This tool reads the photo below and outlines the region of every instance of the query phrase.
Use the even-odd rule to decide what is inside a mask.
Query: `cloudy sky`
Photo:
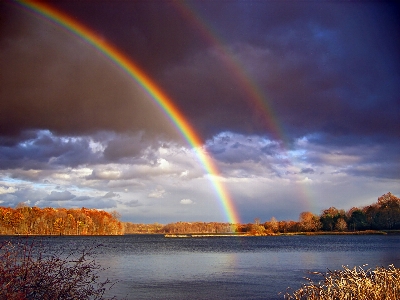
[[[400,9],[392,3],[331,1],[327,2],[263,1],[198,1],[181,3],[176,1],[58,1],[50,4],[92,30],[104,40],[112,44],[136,63],[173,101],[202,139],[203,147],[221,172],[217,178],[206,173],[196,154],[163,112],[132,78],[87,42],[43,17],[11,1],[0,1],[0,206],[14,207],[20,202],[39,207],[84,207],[118,211],[125,222],[228,221],[211,181],[219,180],[229,192],[242,222],[252,222],[255,217],[265,221],[274,216],[280,220],[297,219],[302,210],[317,213],[331,206],[344,209],[371,204],[388,191],[400,197]]]

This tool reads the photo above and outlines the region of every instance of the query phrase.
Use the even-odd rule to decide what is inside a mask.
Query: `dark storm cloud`
[[[58,1],[52,4],[100,33],[124,52],[128,54],[137,62],[153,75],[175,62],[179,61],[189,53],[196,50],[200,47],[204,47],[204,41],[197,35],[193,33],[193,28],[188,25],[187,19],[180,14],[177,9],[176,4],[170,1],[120,1],[119,3],[103,1],[95,4],[84,1],[72,3],[69,1]]]
[[[307,132],[327,132],[333,137],[378,134],[394,137],[399,135],[398,124],[395,117],[399,112],[398,97],[399,85],[397,47],[385,48],[390,41],[379,36],[380,32],[385,36],[387,31],[395,32],[396,26],[384,27],[379,30],[375,28],[377,20],[373,18],[371,8],[359,7],[363,10],[364,18],[359,18],[358,12],[350,6],[350,10],[343,13],[332,11],[335,22],[327,29],[318,24],[310,25],[314,15],[293,27],[290,23],[277,32],[269,31],[268,39],[262,47],[269,50],[257,57],[260,67],[257,74],[257,79],[264,88],[271,104],[277,114],[277,119],[289,133],[303,134]],[[380,48],[384,48],[386,53],[382,53]],[[255,58],[252,64],[257,64]],[[353,18],[358,19],[355,23]]]
[[[146,131],[150,135],[159,135],[176,136],[176,130],[172,127],[152,100],[126,75],[91,46],[71,34],[64,31],[39,18],[30,15],[17,5],[1,3],[4,11],[12,11],[13,18],[5,18],[0,37],[0,99],[0,134],[4,136],[4,142],[13,143],[13,137],[28,129],[46,129],[58,134],[85,134],[103,130],[126,132]]]
[[[273,130],[266,122],[267,115],[252,104],[240,80],[231,71],[229,65],[236,64],[260,87],[266,106],[272,108],[279,126],[289,139],[311,132],[327,132],[333,137],[383,135],[389,138],[398,138],[400,130],[397,119],[400,113],[399,36],[399,11],[397,6],[385,3],[304,2],[298,3],[288,2],[198,1],[187,5],[165,1],[155,3],[147,1],[110,3],[102,2],[93,5],[88,2],[60,2],[53,5],[89,26],[122,49],[161,85],[183,111],[203,138],[207,138],[222,131],[271,135]],[[150,132],[164,132],[164,127],[147,116],[153,107],[148,102],[127,100],[144,97],[136,90],[127,86],[129,80],[122,80],[115,69],[98,62],[102,59],[81,42],[57,31],[47,24],[23,15],[26,20],[4,18],[6,36],[2,39],[2,53],[7,62],[2,68],[3,97],[14,101],[3,101],[0,107],[3,133],[8,133],[28,127],[46,128],[60,132],[79,132],[93,130],[124,130],[144,128]],[[205,29],[221,44],[217,45],[204,36]],[[10,30],[16,20],[20,22],[16,29]],[[10,110],[15,112],[11,120],[7,114]],[[27,88],[15,93],[22,84]],[[189,15],[194,12],[197,22]]]
[[[227,65],[237,62],[257,82],[264,93],[266,104],[272,107],[281,125],[289,136],[303,135],[309,132],[327,132],[334,137],[378,134],[397,138],[400,132],[397,117],[400,113],[399,92],[399,11],[397,6],[389,4],[332,2],[328,3],[258,2],[228,2],[203,1],[192,3],[192,9],[206,29],[224,44],[226,51],[222,50],[201,35],[198,26],[186,19],[190,31],[178,29],[175,22],[183,22],[179,10],[163,2],[158,8],[144,2],[128,8],[134,16],[138,15],[149,22],[137,22],[135,18],[124,18],[124,24],[128,23],[141,32],[142,39],[137,39],[137,43],[130,45],[132,56],[139,59],[145,67],[173,97],[201,133],[207,137],[224,130],[246,133],[268,133],[271,129],[265,127],[257,112],[253,111],[247,94],[240,87]],[[147,52],[156,56],[157,67],[147,58],[136,54],[142,44],[158,34],[171,39],[156,39],[158,44],[146,43]],[[115,41],[128,49],[123,39],[119,39],[115,29]],[[169,18],[173,12],[176,18]],[[92,21],[95,27],[101,25]]]

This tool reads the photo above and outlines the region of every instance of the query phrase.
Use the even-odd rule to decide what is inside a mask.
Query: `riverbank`
[[[104,236],[127,235],[163,235],[167,238],[191,238],[214,237],[244,237],[267,236],[287,236],[304,235],[308,236],[325,235],[400,235],[400,230],[367,230],[363,231],[348,231],[340,232],[330,231],[308,232],[300,232],[278,233],[176,233],[172,234],[152,233],[137,233],[101,235],[93,234],[61,234],[63,235],[55,234],[0,234],[0,236],[4,236],[37,237],[41,237],[74,236]]]

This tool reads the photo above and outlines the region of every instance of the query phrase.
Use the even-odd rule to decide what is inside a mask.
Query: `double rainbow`
[[[19,2],[22,6],[67,30],[90,44],[102,53],[118,66],[143,88],[143,89],[155,102],[162,110],[179,131],[189,144],[195,149],[197,156],[207,173],[211,174],[210,178],[229,223],[239,223],[239,218],[231,198],[227,190],[219,180],[219,172],[211,157],[204,150],[200,139],[198,135],[181,112],[178,109],[173,102],[134,62],[115,47],[100,37],[93,31],[67,15],[45,3],[29,1]]]

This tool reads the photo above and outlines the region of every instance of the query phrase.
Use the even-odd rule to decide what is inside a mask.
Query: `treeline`
[[[7,207],[0,207],[0,235],[15,234],[54,235],[100,235],[143,234],[206,233],[246,233],[254,235],[259,235],[281,233],[311,232],[324,231],[337,231],[341,232],[348,231],[377,230],[400,230],[400,199],[389,192],[379,197],[376,203],[360,208],[354,207],[347,211],[333,207],[323,210],[320,215],[316,215],[311,212],[302,212],[298,221],[279,221],[274,218],[262,224],[258,218],[254,223],[242,224],[236,224],[213,222],[179,222],[163,225],[158,223],[150,224],[136,224],[128,222],[121,223],[117,212],[110,213],[100,210],[83,208],[79,209],[28,207],[20,203],[15,209]]]
[[[389,192],[379,197],[377,202],[368,206],[360,208],[354,207],[347,211],[333,207],[323,210],[319,216],[310,212],[302,212],[299,217],[299,221],[279,221],[273,217],[267,222],[262,223],[257,218],[254,223],[242,224],[235,224],[212,222],[178,222],[165,225],[156,223],[152,224],[142,224],[124,223],[124,232],[128,234],[147,233],[171,234],[176,233],[247,233],[253,235],[260,235],[280,233],[314,232],[323,231],[330,232],[335,231],[339,232],[350,231],[377,230],[389,230],[400,229],[400,199]]]
[[[21,234],[32,235],[119,235],[123,234],[123,224],[119,221],[117,212],[110,213],[100,210],[83,208],[79,209],[53,208],[46,208],[30,207],[20,204],[15,209],[7,207],[0,207],[0,235],[7,235]]]
[[[274,218],[262,224],[252,224],[242,225],[237,229],[242,232],[263,233],[281,233],[300,232],[335,231],[339,232],[350,231],[377,230],[400,230],[400,199],[389,192],[379,197],[376,203],[360,208],[354,207],[347,211],[333,207],[323,210],[320,215],[316,215],[310,212],[301,212],[298,222],[292,221],[278,221]]]

